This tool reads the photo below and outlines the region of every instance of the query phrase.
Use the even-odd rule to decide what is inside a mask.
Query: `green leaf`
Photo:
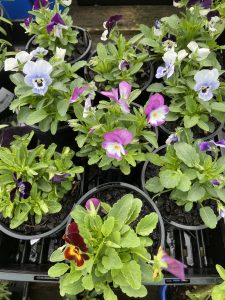
[[[195,182],[191,187],[188,193],[187,199],[190,201],[195,202],[196,202],[202,199],[204,196],[206,192],[204,188],[198,183],[200,182]]]
[[[162,160],[161,156],[155,153],[147,153],[146,155],[146,159],[150,161],[153,164],[157,166],[162,166],[164,165],[164,161]]]
[[[124,276],[131,287],[132,288],[136,290],[140,289],[141,287],[141,270],[139,265],[136,261],[132,260],[132,261],[123,264],[122,272],[123,276]]]
[[[225,269],[221,266],[217,264],[216,267],[216,269],[222,279],[225,281]]]
[[[222,112],[225,112],[225,103],[219,102],[213,102],[211,105],[211,109]]]
[[[105,269],[109,270],[114,269],[121,269],[123,265],[123,264],[116,250],[112,248],[107,248],[105,252],[105,256],[103,256],[102,261],[102,263]]]
[[[56,262],[63,261],[65,259],[64,254],[60,249],[55,250],[51,255],[50,258],[51,263],[52,262]]]
[[[135,198],[134,197],[132,207],[130,211],[126,220],[126,224],[130,224],[131,223],[137,219],[140,213],[142,206],[142,201],[140,199],[136,198]]]
[[[65,116],[68,110],[69,106],[69,101],[67,100],[62,100],[58,102],[57,105],[57,109],[59,114],[63,117]]]
[[[78,145],[79,148],[82,148],[86,141],[87,137],[87,135],[83,135],[81,134],[76,137],[76,141]]]
[[[159,177],[154,177],[147,180],[147,182],[145,184],[145,188],[149,191],[154,193],[158,193],[162,191],[163,191],[164,188],[160,181]]]
[[[198,123],[199,119],[199,116],[198,115],[194,116],[190,116],[186,115],[184,117],[184,127],[186,128],[190,128],[194,126]]]
[[[200,159],[199,155],[196,151],[191,145],[184,143],[176,143],[174,146],[176,153],[177,157],[181,160],[189,167],[193,167],[197,164],[199,163]]]
[[[136,229],[136,233],[142,236],[147,236],[151,234],[156,227],[158,222],[158,217],[157,213],[153,212],[141,219],[137,225]]]
[[[207,206],[205,207],[201,207],[200,210],[200,215],[205,225],[211,229],[212,229],[216,228],[217,222],[217,218],[214,212],[211,207],[207,207]]]
[[[104,299],[107,300],[115,300],[119,299],[117,297],[109,286],[107,285],[104,289]]]
[[[162,170],[159,175],[161,184],[166,188],[171,189],[169,188],[174,188],[179,185],[180,179],[180,173],[176,172],[177,171],[167,170]]]
[[[137,235],[134,231],[133,229],[129,229],[121,238],[120,246],[123,248],[134,248],[139,246],[140,244],[140,240]]]
[[[48,275],[51,277],[58,277],[66,273],[70,267],[68,267],[70,266],[64,263],[57,263],[48,270]]]
[[[129,297],[142,298],[147,296],[148,292],[145,286],[141,285],[142,286],[138,289],[134,289],[129,286],[120,286],[121,289],[123,293],[124,293]]]
[[[93,275],[90,274],[86,275],[86,276],[82,278],[82,282],[84,289],[89,291],[93,290],[94,286],[93,279],[92,280],[92,276]]]
[[[115,218],[113,217],[109,217],[109,218],[105,220],[101,228],[101,230],[102,234],[106,237],[110,235],[113,230],[115,221]]]
[[[185,192],[188,191],[189,191],[191,185],[191,181],[189,177],[185,174],[181,174],[180,177],[180,181],[177,187],[177,189],[178,189]]]
[[[155,135],[153,135],[153,132],[149,131],[150,132],[146,131],[143,131],[142,134],[143,137],[152,145],[156,148],[158,148],[158,146],[157,139]]]
[[[41,109],[30,113],[27,117],[26,120],[26,124],[29,125],[33,125],[37,123],[38,123],[44,119],[48,116],[47,112],[43,109]]]
[[[150,85],[147,89],[148,92],[160,93],[161,92],[164,90],[164,85],[160,83],[154,83]]]

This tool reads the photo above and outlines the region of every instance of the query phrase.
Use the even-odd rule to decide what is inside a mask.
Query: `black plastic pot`
[[[74,64],[75,63],[82,60],[87,60],[90,56],[92,44],[92,41],[89,32],[82,28],[77,26],[73,26],[74,30],[76,30],[79,32],[78,37],[78,45],[75,45],[75,48],[74,53],[75,57],[66,59],[68,63]],[[34,36],[32,37],[31,37],[26,46],[26,50],[27,52],[31,52],[33,49],[37,47],[37,45],[33,45],[33,42],[35,38],[35,36]],[[82,40],[83,46],[82,48],[81,46],[79,50],[79,38],[81,42]]]
[[[163,199],[167,193],[165,194],[163,194],[160,196],[154,201],[160,212],[163,218],[163,220],[171,225],[184,230],[189,230],[193,231],[193,230],[197,231],[198,230],[202,230],[208,228],[204,223],[203,223],[199,225],[191,225],[193,224],[187,225],[183,224],[173,220],[170,220],[168,216],[167,217],[167,212],[163,211],[163,213],[160,208],[161,208],[161,205],[164,201],[164,199]],[[145,162],[142,169],[141,178],[142,189],[144,190],[146,194],[154,195],[152,192],[152,194],[148,192],[145,188],[146,177],[146,173],[148,165],[150,165],[150,162]],[[153,152],[157,153],[164,150],[166,147],[165,145],[160,147],[155,151]],[[174,201],[174,209],[178,208],[178,207]],[[217,218],[217,220],[218,222],[221,218],[219,215]],[[184,214],[187,215],[187,216],[191,214],[191,210],[190,212]],[[179,208],[183,211],[184,211],[184,208],[182,207]],[[173,203],[172,201],[171,204]]]
[[[112,5],[112,6],[119,5],[172,5],[174,1],[170,0],[113,0],[77,0],[78,4],[82,6],[95,5],[107,5],[105,6]]]
[[[147,214],[152,212],[156,212],[159,218],[159,220],[156,231],[157,231],[159,236],[157,240],[157,246],[154,250],[158,250],[159,245],[160,246],[164,247],[165,231],[163,221],[159,211],[153,201],[141,190],[135,186],[126,183],[120,182],[109,182],[95,187],[82,196],[79,200],[74,207],[77,205],[85,206],[86,201],[91,198],[95,198],[102,199],[108,204],[112,205],[123,196],[130,193],[136,197],[142,200],[143,204],[142,209],[140,215],[142,217]],[[70,224],[72,220],[71,216],[68,221],[68,224]],[[154,241],[154,232],[152,235]]]

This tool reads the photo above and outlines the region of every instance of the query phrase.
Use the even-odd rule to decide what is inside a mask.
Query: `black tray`
[[[84,6],[93,5],[114,5],[112,6],[119,5],[171,5],[173,4],[173,0],[78,0],[78,5]]]

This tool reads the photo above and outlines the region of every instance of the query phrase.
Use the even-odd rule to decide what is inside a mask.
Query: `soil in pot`
[[[77,36],[78,42],[74,47],[74,51],[72,56],[70,57],[66,57],[66,61],[69,63],[73,64],[78,61],[82,60],[86,60],[89,58],[92,44],[91,38],[88,32],[84,29],[80,27],[74,26],[73,25],[74,30],[78,30],[78,32],[79,32]],[[33,36],[28,42],[26,46],[26,51],[29,52],[30,52],[38,47],[38,45],[34,43],[35,36]],[[53,54],[47,55],[46,54],[46,59],[50,59],[50,58],[52,55]]]
[[[25,236],[33,235],[37,235],[42,234],[51,230],[55,228],[65,220],[70,213],[75,201],[76,202],[79,198],[80,192],[80,182],[76,181],[74,184],[72,191],[67,194],[62,198],[60,202],[62,206],[62,207],[61,211],[55,214],[50,214],[44,215],[42,219],[40,224],[35,224],[34,218],[31,216],[29,216],[28,221],[20,225],[20,226],[13,230],[9,229],[10,222],[10,218],[4,218],[2,214],[0,214],[0,222],[11,231],[12,231],[18,234],[27,235]]]

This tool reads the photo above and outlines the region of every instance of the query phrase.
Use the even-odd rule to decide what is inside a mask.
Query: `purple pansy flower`
[[[130,69],[130,65],[129,64],[126,60],[122,60],[119,64],[118,68],[120,68],[118,69],[122,71],[125,70],[129,70]]]
[[[210,9],[212,5],[212,0],[200,0],[200,6],[205,9]]]
[[[17,174],[15,173],[13,173],[13,179],[16,184],[16,188],[15,186],[10,192],[10,200],[13,202],[16,196],[16,192],[19,192],[19,198],[27,199],[30,195],[30,193],[32,186],[29,182],[25,181],[24,183],[22,180],[22,176],[19,178],[17,178]]]
[[[29,27],[29,26],[32,21],[33,17],[31,15],[27,17],[24,21],[25,26],[28,27]]]
[[[119,105],[124,113],[129,113],[130,111],[128,104],[128,100],[130,96],[132,87],[130,84],[124,81],[121,81],[119,85],[119,89],[117,88],[112,88],[112,91],[110,92],[106,92],[102,91],[101,94],[109,98],[119,104]]]
[[[25,65],[23,69],[23,71],[26,75],[24,79],[25,83],[30,86],[33,87],[33,92],[38,94],[43,95],[47,92],[48,88],[48,87],[52,82],[52,78],[51,80],[50,73],[52,72],[52,68],[51,64],[44,60],[39,60],[35,62],[31,61],[28,61]]]
[[[166,142],[167,145],[172,145],[180,141],[179,140],[179,139],[176,133],[171,134],[167,139]]]
[[[63,38],[62,33],[62,29],[66,29],[68,28],[65,24],[64,20],[62,18],[59,13],[56,13],[52,18],[50,22],[46,27],[47,31],[50,34],[54,29],[54,36],[60,38],[60,39]]]
[[[219,186],[220,185],[220,181],[216,179],[212,180],[211,179],[211,183],[214,185]]]
[[[113,28],[116,24],[116,23],[122,19],[122,15],[114,15],[112,16],[108,19],[108,20],[103,23],[103,26],[105,30],[104,31],[102,35],[101,40],[106,41],[108,39],[109,35]]]
[[[202,142],[197,146],[199,146],[199,150],[203,152],[208,151],[210,151],[212,148],[209,142]]]
[[[39,10],[39,9],[48,5],[48,0],[34,0],[33,9],[34,10]]]
[[[212,140],[211,142],[216,146],[218,147],[225,148],[225,140],[220,140],[217,142],[216,142]]]
[[[74,103],[79,97],[88,87],[88,85],[86,84],[81,87],[75,87],[72,95],[69,101],[70,103]]]
[[[171,77],[173,74],[175,69],[175,65],[174,67],[177,57],[177,53],[175,51],[171,50],[170,50],[166,52],[163,57],[163,61],[165,62],[165,67],[161,66],[157,68],[156,75],[154,76],[158,79],[163,77],[167,75],[167,79]]]
[[[206,101],[208,101],[212,99],[213,97],[213,91],[217,89],[220,85],[220,83],[218,79],[219,77],[219,73],[217,69],[215,67],[213,70],[205,69],[202,70],[197,72],[194,77],[196,84],[194,88],[194,90],[198,92],[198,96],[201,100]]]
[[[55,174],[52,178],[52,182],[56,184],[60,183],[66,179],[66,178],[70,176],[70,174],[68,173],[64,173],[62,174]]]
[[[106,150],[106,155],[110,158],[112,158],[118,160],[122,160],[122,155],[126,155],[127,153],[124,147],[124,145],[130,144],[134,138],[131,132],[126,129],[117,129],[113,131],[105,133],[103,136],[104,140],[105,140],[102,144],[102,148]]]
[[[100,206],[101,202],[99,199],[95,198],[91,198],[86,202],[85,206],[87,210],[91,210],[92,205],[92,203],[95,209],[96,209]]]
[[[169,107],[166,105],[164,105],[164,97],[160,94],[156,93],[156,94],[150,96],[149,100],[146,105],[144,111],[144,113],[147,117],[147,122],[153,126],[154,127],[155,127],[162,125],[165,121],[166,117],[166,113],[167,115],[169,111]]]

